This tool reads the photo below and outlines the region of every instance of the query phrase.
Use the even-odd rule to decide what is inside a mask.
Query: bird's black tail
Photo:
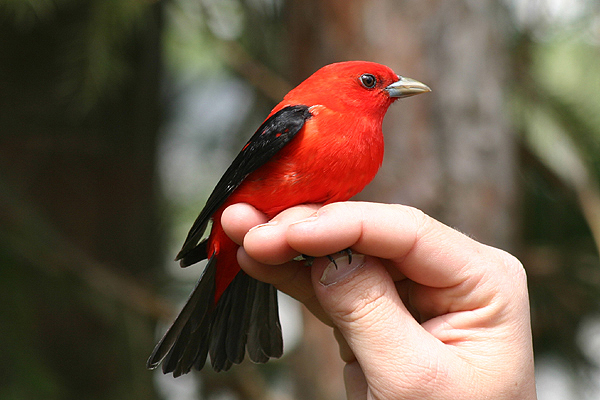
[[[174,377],[187,373],[193,368],[201,370],[206,362],[207,354],[210,354],[212,367],[216,371],[228,370],[231,366],[242,362],[247,348],[249,358],[254,362],[263,363],[272,358],[280,357],[284,349],[278,312],[277,291],[272,285],[255,280],[242,271],[239,272],[214,306],[216,268],[217,260],[213,255],[209,261],[203,274],[179,315],[155,348],[147,362],[147,368],[154,369],[163,361],[162,369],[165,374],[172,373]]]

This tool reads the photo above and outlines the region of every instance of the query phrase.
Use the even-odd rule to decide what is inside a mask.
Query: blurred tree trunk
[[[422,2],[408,1],[317,0],[297,1],[289,2],[289,17],[292,81],[296,83],[323,65],[333,62],[357,59],[371,60],[388,65],[398,73],[420,80],[432,87],[433,93],[412,99],[401,100],[390,109],[385,120],[386,154],[383,166],[377,177],[357,198],[366,200],[413,205],[485,243],[509,249],[513,247],[516,232],[515,211],[515,141],[503,112],[508,48],[506,44],[507,30],[505,11],[497,1],[472,2],[464,0]],[[313,321],[307,313],[302,367],[317,385],[302,385],[298,398],[344,398],[340,365],[337,360],[328,366],[317,362],[336,348],[331,329]]]
[[[151,375],[144,368],[145,358],[152,345],[153,333],[151,321],[118,302],[90,288],[80,275],[65,273],[53,261],[79,257],[72,255],[39,251],[50,244],[43,237],[53,231],[51,239],[61,243],[59,236],[91,260],[111,266],[119,273],[144,279],[154,274],[161,259],[157,215],[156,143],[158,134],[159,42],[159,6],[139,6],[139,14],[127,21],[126,9],[102,2],[62,2],[45,15],[37,15],[23,3],[21,11],[32,13],[25,23],[4,14],[0,31],[0,105],[0,175],[4,199],[13,198],[12,210],[0,210],[0,228],[1,238],[11,238],[13,245],[0,241],[0,252],[3,272],[2,293],[15,302],[10,311],[20,318],[1,322],[9,341],[2,344],[14,348],[0,371],[11,383],[0,390],[0,395],[20,393],[20,398],[105,399],[154,397]],[[103,46],[110,37],[119,47],[114,58]],[[84,277],[87,265],[78,267]],[[120,293],[124,299],[134,293]]]
[[[509,48],[507,42],[510,28],[506,11],[501,3],[492,1],[471,2],[467,1],[441,2],[435,16],[430,43],[429,61],[438,68],[431,68],[433,85],[438,91],[433,105],[434,131],[440,163],[441,180],[436,197],[439,202],[436,206],[443,221],[487,244],[514,251],[516,246],[516,236],[518,228],[516,174],[518,163],[516,137],[509,124],[504,97],[509,75]]]

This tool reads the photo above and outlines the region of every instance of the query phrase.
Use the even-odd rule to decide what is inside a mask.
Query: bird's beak
[[[410,78],[398,76],[399,80],[391,84],[384,89],[390,97],[399,98],[407,97],[423,93],[430,92],[431,90],[428,86],[420,82]]]

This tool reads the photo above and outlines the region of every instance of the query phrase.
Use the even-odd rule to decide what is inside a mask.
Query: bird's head
[[[367,113],[383,117],[389,106],[399,98],[406,97],[431,91],[429,87],[418,81],[398,75],[388,67],[377,63],[360,61],[352,61],[331,64],[321,68],[285,96],[286,103],[304,104],[309,106],[322,105],[333,110]]]

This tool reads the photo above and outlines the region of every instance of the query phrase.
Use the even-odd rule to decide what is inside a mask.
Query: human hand
[[[261,213],[247,204],[236,204],[226,209],[222,217],[222,224],[227,234],[240,245],[238,260],[243,270],[257,279],[274,284],[277,288],[302,302],[320,319],[333,326],[342,359],[346,362],[344,374],[348,399],[535,399],[535,389],[529,308],[525,273],[519,261],[505,252],[479,243],[410,207],[370,203],[346,202],[324,206],[304,205],[285,210],[270,221]],[[347,248],[352,248],[352,264],[346,255],[336,255],[337,268],[326,258],[316,258],[311,268],[291,259],[300,254],[318,257],[336,253]]]

